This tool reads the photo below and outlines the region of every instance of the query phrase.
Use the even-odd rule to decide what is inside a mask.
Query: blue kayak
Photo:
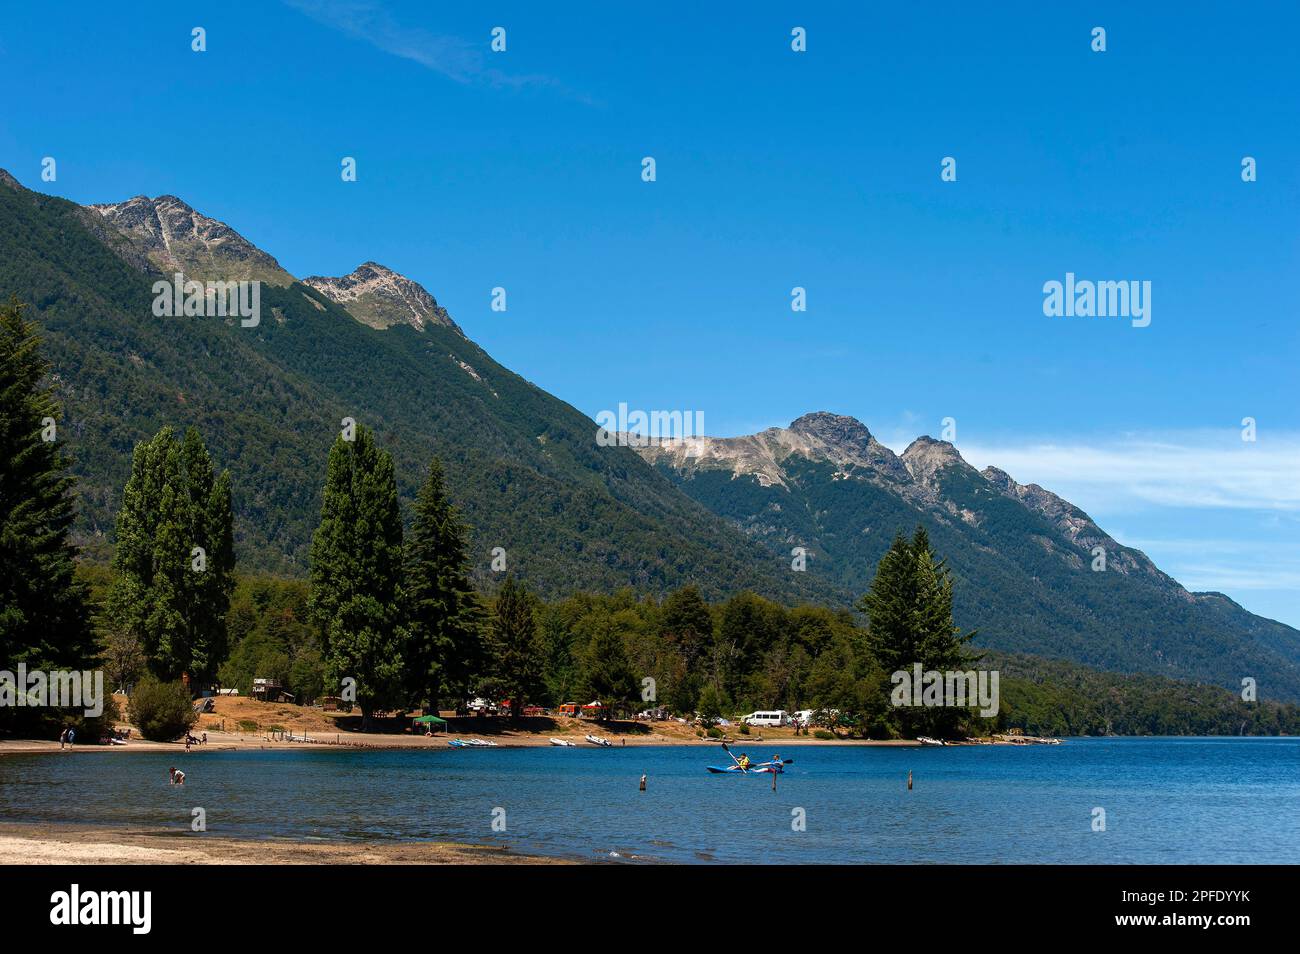
[[[780,773],[784,772],[784,764],[768,763],[753,763],[746,771],[742,771],[738,764],[724,767],[712,766],[706,766],[706,770],[711,773],[718,774],[726,773],[745,774]]]

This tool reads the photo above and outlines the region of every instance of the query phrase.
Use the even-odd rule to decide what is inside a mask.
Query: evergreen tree
[[[138,642],[154,674],[167,681],[188,674],[194,684],[210,683],[227,652],[227,616],[234,579],[233,518],[229,472],[216,476],[211,459],[196,430],[191,427],[179,442],[170,427],[164,427],[154,438],[136,445],[117,520],[114,565],[116,576],[108,598],[108,627],[115,641]]]
[[[856,604],[868,617],[868,646],[877,663],[886,675],[904,671],[911,680],[915,664],[920,664],[922,672],[962,670],[974,661],[962,648],[976,633],[962,635],[952,616],[953,583],[946,565],[934,556],[925,529],[919,526],[910,542],[898,534],[881,561],[868,593]],[[947,707],[897,707],[897,720],[904,734],[922,733],[951,734],[968,712]]]
[[[402,675],[406,634],[402,617],[402,526],[392,457],[376,445],[370,430],[358,424],[351,442],[339,436],[330,450],[319,525],[312,539],[309,611],[320,631],[329,687],[341,687],[346,699],[349,685],[355,689],[355,701],[362,709],[364,729],[371,726],[372,713],[396,702]]]
[[[613,618],[607,616],[588,644],[584,657],[584,681],[587,694],[603,703],[602,719],[609,719],[616,710],[639,699],[639,685],[628,658],[625,641]]]
[[[441,464],[436,457],[415,502],[415,518],[406,542],[405,579],[410,646],[407,656],[409,686],[418,701],[426,701],[431,710],[436,710],[439,697],[446,694],[463,700],[475,678],[483,674],[484,658],[482,639],[483,614],[479,599],[469,580],[468,534],[447,494]]]
[[[184,577],[185,584],[183,617],[187,626],[187,670],[201,683],[211,681],[228,654],[227,616],[235,582],[234,571],[235,564],[231,483],[228,470],[216,475],[212,460],[196,428],[188,428],[181,444],[181,462],[186,497],[183,501],[190,545],[190,573]],[[202,554],[195,554],[195,547],[202,548]]]
[[[665,599],[662,608],[659,633],[673,651],[673,656],[665,659],[665,671],[669,676],[667,684],[660,687],[662,696],[660,700],[678,711],[689,712],[695,710],[705,678],[705,661],[712,659],[714,647],[714,625],[711,611],[696,586],[687,586],[675,591]]]
[[[74,575],[75,549],[67,537],[75,514],[71,494],[73,479],[65,473],[69,463],[55,441],[59,411],[50,389],[42,383],[50,367],[41,357],[35,323],[24,320],[23,306],[15,299],[0,307],[0,471],[0,657],[8,668],[22,661],[34,668],[79,668],[88,665],[94,655],[86,591]]]
[[[544,654],[543,679],[546,688],[545,697],[552,705],[574,700],[581,694],[581,676],[576,663],[576,651],[577,635],[574,628],[575,623],[590,606],[590,598],[583,595],[571,597],[561,603],[541,606],[539,632]]]
[[[535,599],[526,587],[516,584],[512,576],[507,576],[497,596],[490,631],[489,647],[492,654],[493,675],[488,681],[488,690],[495,696],[511,700],[511,718],[518,719],[527,700],[539,696],[545,689],[543,678],[544,648],[538,636],[534,617]]]
[[[693,667],[702,659],[709,655],[714,639],[713,619],[708,606],[696,586],[687,586],[675,591],[664,600],[659,633],[679,650],[688,667]]]

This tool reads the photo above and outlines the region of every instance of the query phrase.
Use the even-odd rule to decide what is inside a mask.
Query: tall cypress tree
[[[464,698],[475,678],[483,674],[484,650],[482,641],[483,611],[478,597],[469,580],[468,533],[446,491],[442,464],[434,457],[427,478],[416,499],[414,522],[406,541],[405,580],[410,647],[407,653],[408,685],[418,701],[425,701],[430,709],[436,709],[439,697],[445,693]]]
[[[337,438],[330,452],[322,502],[321,521],[312,539],[309,611],[320,630],[328,679],[332,687],[346,685],[343,680],[355,680],[356,701],[361,707],[365,729],[370,727],[373,712],[396,702],[401,679],[406,636],[402,615],[402,528],[392,456],[377,447],[370,430],[358,424],[352,441]]]
[[[41,357],[35,323],[25,321],[22,305],[15,299],[0,307],[0,473],[0,658],[8,668],[22,661],[34,668],[79,668],[89,664],[94,654],[85,588],[74,578],[75,549],[68,539],[75,513],[71,495],[73,480],[66,472],[68,462],[55,441],[60,413],[50,389],[42,383],[50,367]]]
[[[518,718],[526,701],[539,695],[546,689],[543,680],[544,648],[538,636],[534,616],[535,599],[525,587],[516,584],[512,576],[507,576],[497,596],[490,631],[489,647],[492,654],[493,675],[488,681],[489,692],[511,700],[511,718]]]
[[[216,476],[212,461],[197,431],[191,427],[180,441],[170,427],[164,427],[155,437],[136,446],[117,519],[114,564],[116,575],[108,600],[109,625],[115,633],[137,638],[154,674],[169,680],[186,673],[197,686],[212,680],[227,651],[226,621],[234,580],[233,517],[229,472]]]

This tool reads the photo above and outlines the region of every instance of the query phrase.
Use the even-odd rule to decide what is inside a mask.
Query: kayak
[[[576,743],[570,740],[555,738],[550,738],[550,744],[554,746],[572,747],[576,747]]]
[[[470,739],[468,740],[456,738],[447,740],[449,746],[460,748],[471,747],[496,747],[497,742],[479,739]]]
[[[784,773],[784,764],[768,762],[751,764],[748,770],[742,771],[738,765],[733,765],[724,767],[712,766],[706,766],[707,771],[715,774],[728,773],[745,774]]]
[[[585,738],[589,743],[606,747],[610,747],[611,743],[606,739],[590,735],[586,735]]]

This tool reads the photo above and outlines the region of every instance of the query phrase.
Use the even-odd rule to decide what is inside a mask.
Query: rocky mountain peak
[[[0,183],[8,187],[18,190],[23,188],[16,178],[0,167]]]
[[[87,207],[125,236],[132,246],[164,273],[180,271],[188,278],[199,280],[257,280],[284,286],[292,285],[293,279],[274,259],[222,222],[203,215],[175,195],[162,195],[153,199],[140,195],[118,203],[95,204]]]
[[[903,452],[902,461],[915,480],[925,484],[931,483],[937,472],[950,466],[958,466],[969,467],[953,444],[924,435],[915,439]]]
[[[461,330],[427,290],[418,283],[374,261],[367,261],[345,276],[335,278],[319,276],[304,277],[303,282],[342,306],[361,322],[377,329],[381,329],[404,323],[422,331],[427,324],[444,326],[464,335]]]
[[[849,449],[861,450],[871,445],[874,439],[868,429],[860,422],[854,418],[822,411],[803,415],[791,423],[789,430],[797,433],[815,437],[829,445]]]

